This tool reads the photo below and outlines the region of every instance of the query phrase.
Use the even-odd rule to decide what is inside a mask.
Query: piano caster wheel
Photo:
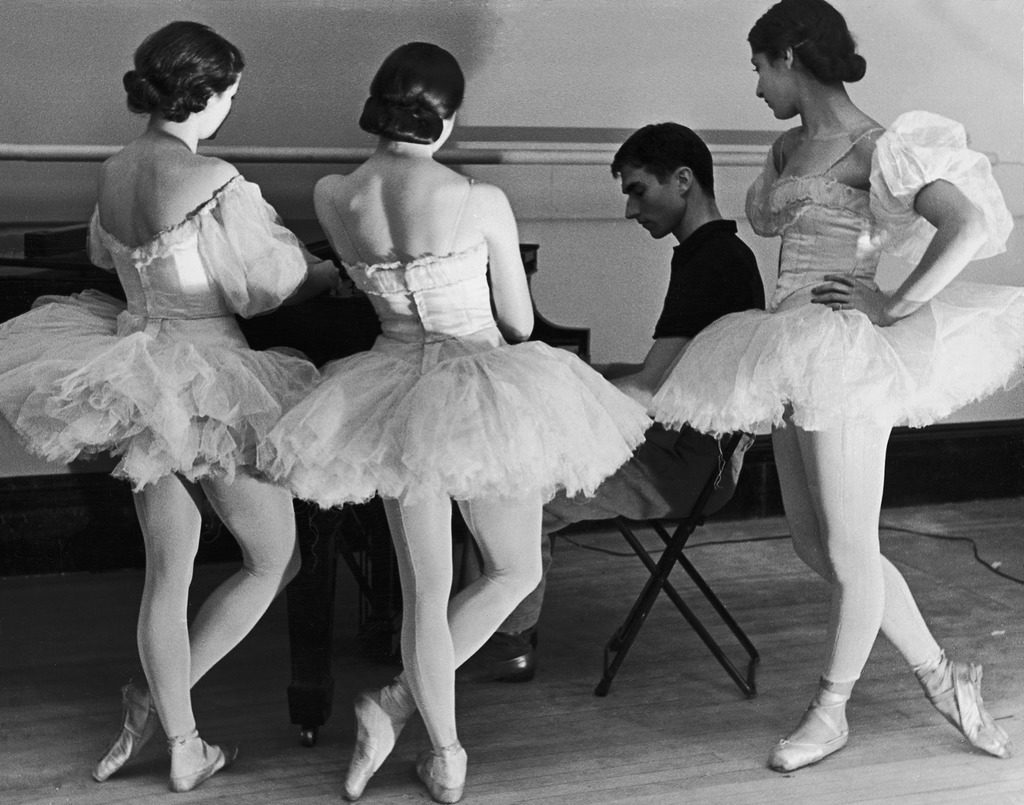
[[[307,747],[312,747],[317,743],[318,731],[316,727],[303,727],[300,731],[300,741],[302,746]]]

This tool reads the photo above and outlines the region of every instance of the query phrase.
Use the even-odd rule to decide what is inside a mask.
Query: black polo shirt
[[[663,308],[653,335],[655,339],[669,337],[692,337],[713,321],[729,313],[755,308],[765,309],[764,287],[753,252],[738,236],[736,221],[720,219],[703,224],[674,249],[671,265],[671,274]]]

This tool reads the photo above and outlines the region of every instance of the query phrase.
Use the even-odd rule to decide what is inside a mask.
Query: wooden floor
[[[820,765],[783,776],[764,766],[769,747],[799,718],[820,673],[825,612],[822,586],[795,558],[787,540],[762,539],[786,533],[781,519],[712,524],[696,536],[690,554],[747,630],[762,653],[758,697],[745,700],[666,601],[659,602],[607,698],[591,695],[600,670],[601,648],[643,580],[636,558],[611,556],[559,541],[541,631],[541,669],[529,684],[465,683],[458,688],[461,738],[470,755],[466,803],[700,803],[922,803],[1024,803],[1024,588],[980,566],[966,542],[936,540],[900,531],[883,531],[884,550],[905,573],[934,631],[952,655],[984,661],[987,705],[1018,743],[1020,755],[1004,762],[973,752],[928,704],[896,653],[880,639],[850,705],[851,739],[846,749]],[[156,741],[134,765],[101,786],[89,778],[90,767],[117,729],[118,687],[135,669],[133,625],[142,579],[137,571],[0,579],[0,803],[337,803],[353,737],[350,703],[353,690],[384,681],[395,669],[356,656],[351,586],[341,569],[335,712],[314,748],[301,747],[284,703],[289,674],[283,601],[277,603],[253,634],[196,688],[195,704],[205,738],[241,743],[238,763],[188,795],[167,794],[168,759]],[[884,511],[884,524],[941,535],[971,537],[983,558],[1018,578],[1024,577],[1024,498]],[[412,761],[427,739],[418,720],[403,735],[393,755],[371,782],[362,801],[372,804],[430,802],[412,772]],[[576,542],[621,550],[622,540],[608,531],[575,535]],[[224,566],[200,567],[195,587],[204,591],[228,570]]]

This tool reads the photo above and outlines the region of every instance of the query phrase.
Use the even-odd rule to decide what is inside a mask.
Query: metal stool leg
[[[623,519],[616,518],[615,524],[647,569],[650,575],[627,617],[604,647],[603,676],[593,691],[598,697],[607,695],[612,682],[650,612],[659,593],[663,591],[698,635],[733,681],[748,698],[756,695],[755,671],[760,657],[753,644],[725,606],[683,552],[689,537],[703,522],[703,511],[715,488],[716,478],[710,478],[700,494],[689,517],[682,520],[671,535],[658,521],[648,521],[647,525],[654,529],[666,546],[662,555],[656,563]],[[677,563],[682,567],[745,651],[748,659],[745,673],[739,670],[693,610],[688,606],[667,578]],[[744,435],[734,433],[721,453],[723,465],[728,462]]]
[[[742,673],[726,654],[718,642],[714,639],[692,611],[670,594],[670,597],[718,661],[749,699],[756,695],[755,673],[760,657],[754,645],[724,604],[685,554],[683,550],[695,528],[682,533],[683,526],[678,527],[675,536],[670,536],[661,524],[655,521],[650,524],[658,533],[668,550],[677,544],[676,560],[714,609],[747,654],[746,672]]]
[[[596,696],[605,696],[610,688],[612,681],[651,610],[662,586],[658,573],[658,566],[632,533],[620,526],[621,531],[646,566],[650,575],[644,587],[622,625],[618,628],[606,645],[604,651],[603,674],[594,692]]]
[[[651,574],[630,612],[604,648],[603,674],[594,691],[597,696],[606,696],[612,682],[653,607],[659,592],[663,591],[705,644],[733,681],[748,698],[756,696],[756,667],[759,662],[759,655],[753,644],[725,606],[692,564],[682,553],[682,544],[671,544],[657,564],[632,533],[626,537]],[[675,563],[680,564],[735,637],[746,653],[748,660],[745,673],[737,667],[697,615],[685,602],[667,577]],[[677,542],[685,543],[689,534]],[[625,536],[629,531],[620,527]]]

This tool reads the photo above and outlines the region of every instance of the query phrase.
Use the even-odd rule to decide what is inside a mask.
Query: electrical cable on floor
[[[1014,576],[1001,570],[999,562],[990,562],[982,558],[975,540],[969,537],[953,535],[947,535],[928,532],[892,525],[883,524],[880,525],[880,530],[913,535],[941,541],[966,542],[971,546],[975,560],[991,572],[1009,581],[1019,584],[1024,585],[1024,578]]]
[[[975,560],[990,572],[1004,579],[1017,584],[1024,585],[1024,579],[1002,571],[999,562],[990,562],[981,557],[977,544],[973,538],[962,536],[940,534],[880,523],[880,531],[902,533],[935,540],[968,543],[971,547]],[[688,549],[707,546],[737,544],[785,540],[791,539],[789,534],[775,535],[723,540],[711,540],[687,544]],[[556,537],[582,549],[619,557],[631,557],[635,555],[633,551],[617,551],[580,542],[567,535],[557,534]],[[653,556],[659,555],[663,549],[655,549],[648,552]]]

